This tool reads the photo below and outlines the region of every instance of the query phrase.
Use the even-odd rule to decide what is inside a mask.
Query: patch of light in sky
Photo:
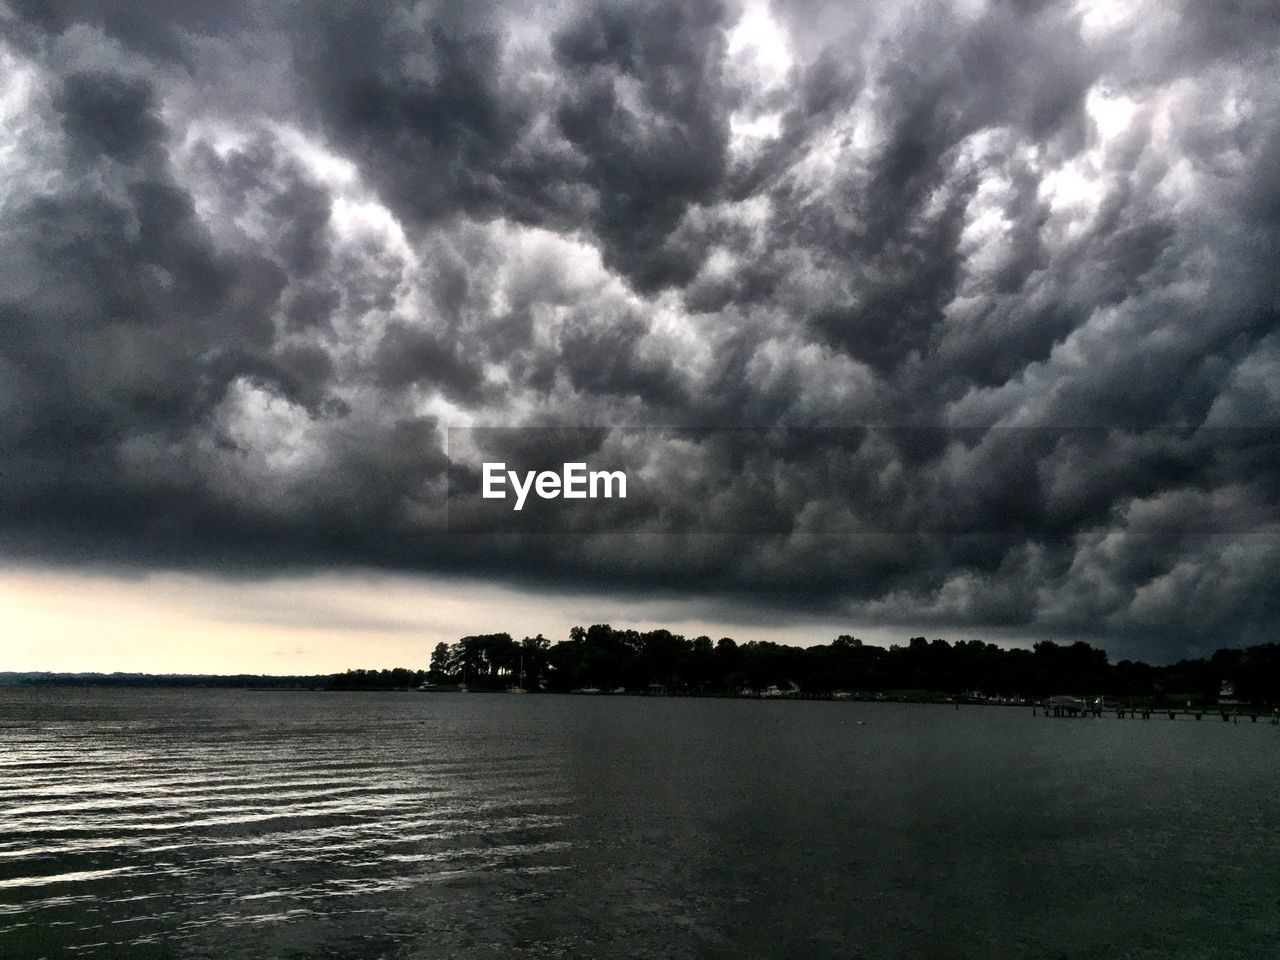
[[[1132,99],[1096,86],[1089,90],[1085,101],[1086,110],[1097,130],[1099,138],[1105,143],[1114,139],[1128,129],[1138,109],[1138,104]]]
[[[356,182],[357,169],[354,163],[330,151],[313,137],[294,127],[282,124],[273,124],[272,129],[280,143],[284,146],[300,161],[310,174],[333,189],[348,187]]]
[[[728,33],[728,54],[735,59],[753,62],[765,81],[774,84],[782,83],[794,62],[785,34],[770,14],[767,4],[755,1],[746,6],[741,18]]]
[[[735,114],[731,121],[731,134],[735,139],[758,138],[762,139],[777,137],[781,131],[781,115],[777,112],[771,112],[753,117],[749,119],[741,119]]]
[[[1081,35],[1087,40],[1095,39],[1118,30],[1133,23],[1144,10],[1146,5],[1140,2],[1122,2],[1122,0],[1079,0],[1074,7],[1080,16],[1080,25]]]

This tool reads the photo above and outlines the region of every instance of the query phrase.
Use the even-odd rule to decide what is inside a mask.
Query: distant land
[[[265,675],[153,674],[130,672],[57,672],[29,671],[25,672],[0,672],[0,686],[84,686],[107,687],[157,687],[164,688],[187,687],[205,687],[251,689],[324,689],[331,679],[329,675]]]
[[[949,642],[920,636],[884,649],[845,634],[826,644],[799,648],[760,640],[739,644],[731,638],[685,637],[667,630],[636,631],[600,624],[572,629],[567,640],[554,643],[540,635],[516,640],[508,633],[476,635],[435,646],[428,668],[361,669],[328,675],[205,675],[113,673],[0,672],[0,686],[158,687],[323,690],[388,690],[575,692],[710,696],[751,695],[940,701],[1024,703],[1063,694],[1161,706],[1224,703],[1280,705],[1280,644],[1268,643],[1241,649],[1221,649],[1209,657],[1156,666],[1132,660],[1111,663],[1105,651],[1082,642],[1063,645],[1043,640],[1029,649],[1009,649],[980,641]]]

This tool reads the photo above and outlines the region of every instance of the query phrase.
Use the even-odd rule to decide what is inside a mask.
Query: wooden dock
[[[1201,722],[1206,717],[1218,717],[1223,722],[1238,724],[1243,718],[1255,724],[1261,721],[1280,726],[1280,713],[1274,710],[1266,712],[1256,708],[1231,709],[1213,708],[1176,708],[1141,706],[1111,705],[1083,702],[1074,704],[1052,701],[1066,698],[1052,698],[1046,702],[1032,705],[1033,716],[1042,713],[1045,717],[1060,718],[1101,718],[1105,716],[1113,716],[1118,719],[1136,719],[1149,720],[1155,717],[1165,716],[1170,720],[1188,719]]]

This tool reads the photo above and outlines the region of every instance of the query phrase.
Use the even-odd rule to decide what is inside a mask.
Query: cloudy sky
[[[1080,637],[1154,661],[1275,638],[1280,621],[1280,270],[1280,11],[1272,0],[1120,2],[584,2],[111,4],[7,0],[0,14],[0,668],[298,671],[414,663],[438,640],[498,629],[563,637],[574,623],[599,620],[810,643],[847,631],[881,643],[924,634],[1016,644]],[[450,487],[488,456],[560,459],[560,452],[631,475],[634,495],[578,528],[476,532],[449,524]]]

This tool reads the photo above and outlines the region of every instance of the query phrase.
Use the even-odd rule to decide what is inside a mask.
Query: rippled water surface
[[[1045,720],[1020,709],[826,703],[484,695],[0,689],[0,958],[48,957],[454,957],[1229,958],[1280,957],[1280,727],[1191,721]]]

